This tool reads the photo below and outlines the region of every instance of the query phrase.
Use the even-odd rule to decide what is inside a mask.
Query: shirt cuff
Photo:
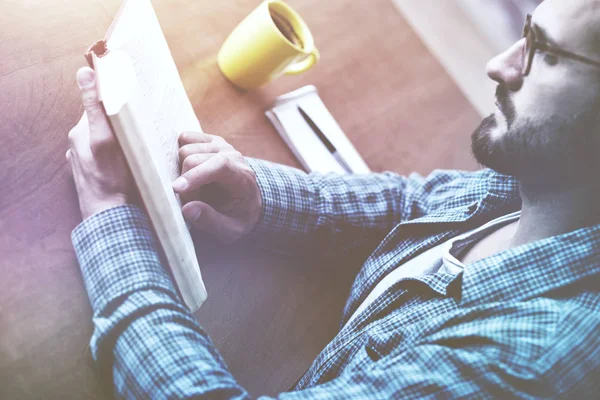
[[[177,293],[171,280],[161,262],[156,241],[148,219],[142,210],[132,205],[123,205],[106,210],[90,217],[77,226],[72,233],[72,242],[79,262],[91,305],[94,311],[101,310],[113,301],[132,292],[142,290],[160,290],[178,299]]]
[[[262,209],[260,218],[253,232],[257,234],[274,233],[285,233],[289,232],[300,233],[308,230],[311,214],[311,195],[308,175],[304,171],[294,168],[262,160],[246,158],[246,160],[255,173],[262,199]]]

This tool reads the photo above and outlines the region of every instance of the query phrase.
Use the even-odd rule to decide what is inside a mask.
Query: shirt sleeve
[[[136,207],[128,205],[113,208],[92,216],[80,224],[72,233],[72,239],[92,308],[94,329],[90,344],[91,353],[100,373],[113,382],[116,398],[143,398],[166,399],[178,398],[245,399],[250,396],[233,378],[211,340],[181,301],[170,278],[161,264],[152,230],[144,213]]]
[[[290,254],[339,255],[353,250],[358,247],[365,247],[371,252],[398,223],[421,216],[428,212],[432,204],[442,204],[467,183],[481,180],[480,173],[451,170],[437,170],[425,178],[415,173],[407,177],[391,172],[346,175],[334,174],[306,173],[297,169],[261,160],[246,158],[256,175],[262,198],[262,213],[256,228],[251,235],[258,243],[266,243],[270,249]]]

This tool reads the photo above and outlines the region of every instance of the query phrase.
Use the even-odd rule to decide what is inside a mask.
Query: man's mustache
[[[509,102],[508,91],[505,85],[499,84],[496,89],[495,98],[496,96],[496,101],[500,108],[503,113],[506,106],[507,102]]]
[[[510,98],[509,92],[505,84],[499,84],[496,89],[496,102],[501,112],[503,113],[507,120],[508,125],[510,126],[514,120],[515,114],[514,106]]]

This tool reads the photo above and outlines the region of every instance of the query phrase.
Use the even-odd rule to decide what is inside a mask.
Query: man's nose
[[[523,83],[524,57],[525,37],[517,42],[505,51],[499,54],[488,62],[486,66],[486,71],[489,77],[501,84],[504,84],[509,90],[514,91],[519,90]]]

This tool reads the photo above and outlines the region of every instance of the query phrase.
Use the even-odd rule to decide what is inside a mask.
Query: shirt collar
[[[511,301],[528,299],[561,287],[565,287],[600,273],[600,225],[595,225],[509,249],[466,266],[462,276],[462,285],[461,304],[470,305],[482,302]]]
[[[520,193],[519,189],[520,185],[518,180],[512,176],[501,174],[495,171],[490,170],[490,174],[488,178],[488,193],[499,196],[511,198],[515,199],[516,198],[520,200]]]
[[[472,202],[468,204],[462,204],[457,207],[440,208],[422,217],[401,223],[404,225],[413,225],[449,223],[471,222],[475,224],[481,224],[511,212],[519,210],[521,205],[521,199],[519,189],[519,182],[513,177],[501,174],[488,168],[485,186],[481,187],[475,185],[468,197],[472,198]]]

